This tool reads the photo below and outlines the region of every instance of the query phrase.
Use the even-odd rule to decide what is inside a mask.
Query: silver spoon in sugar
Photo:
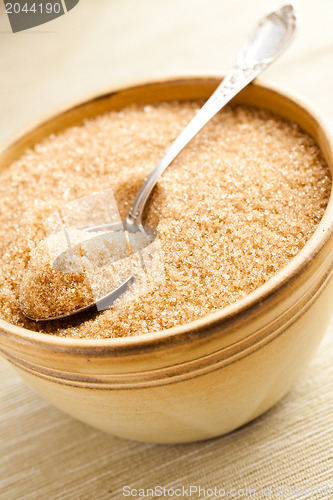
[[[157,235],[157,231],[153,228],[144,227],[142,223],[143,212],[154,187],[160,177],[166,169],[191,140],[226,104],[274,61],[289,45],[294,36],[296,29],[296,15],[292,5],[286,5],[261,19],[252,33],[245,40],[239,52],[234,66],[204,105],[176,139],[143,184],[134,201],[127,216],[122,222],[86,228],[85,231],[92,232],[97,232],[101,230],[111,233],[123,232],[135,241],[136,235],[141,242],[137,250],[139,254],[141,249],[153,242]],[[108,307],[127,290],[134,280],[133,276],[131,275],[124,279],[122,283],[99,299],[60,314],[47,315],[39,314],[37,318],[31,312],[27,303],[20,299],[21,311],[28,317],[36,321],[46,321],[60,319],[74,315],[97,305],[99,310]],[[57,265],[67,257],[63,253],[53,262],[53,268],[57,270]],[[145,241],[142,244],[142,237]]]

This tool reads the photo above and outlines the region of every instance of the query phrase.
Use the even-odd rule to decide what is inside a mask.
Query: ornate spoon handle
[[[134,225],[140,225],[144,207],[158,179],[173,160],[188,143],[204,126],[213,116],[256,77],[284,51],[291,41],[294,35],[296,27],[296,19],[294,10],[291,5],[287,5],[268,15],[261,20],[254,31],[244,42],[239,53],[234,66],[204,105],[172,144],[145,182],[139,192],[126,219],[126,224],[129,228]]]

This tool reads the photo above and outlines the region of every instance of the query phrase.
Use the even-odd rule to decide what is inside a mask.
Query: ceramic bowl
[[[185,325],[158,332],[135,337],[101,340],[63,338],[29,331],[0,320],[0,347],[4,356],[27,383],[52,404],[78,419],[106,432],[126,438],[157,443],[178,443],[207,439],[227,433],[264,413],[285,395],[311,359],[324,333],[332,311],[333,217],[333,203],[332,198],[316,231],[298,255],[282,270],[257,290],[230,306]],[[0,157],[1,170],[6,168],[27,149],[48,135],[80,123],[84,119],[134,103],[207,98],[219,83],[220,78],[199,77],[147,83],[109,92],[76,105],[32,128],[3,151]],[[300,99],[258,83],[248,86],[235,100],[240,103],[246,103],[270,110],[282,117],[296,122],[317,141],[331,169],[333,168],[332,135],[328,125]]]

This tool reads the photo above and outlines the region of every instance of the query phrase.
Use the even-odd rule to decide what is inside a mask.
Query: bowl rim
[[[32,344],[55,350],[91,351],[93,349],[107,351],[145,349],[178,340],[184,341],[195,332],[199,336],[203,331],[212,330],[217,325],[248,313],[250,309],[263,302],[275,297],[286,284],[300,274],[325,245],[327,241],[333,232],[333,183],[329,199],[324,213],[317,227],[298,254],[285,266],[262,285],[246,296],[225,307],[186,324],[140,335],[108,338],[86,338],[64,337],[54,334],[42,333],[15,325],[0,318],[0,333],[8,334],[24,344]],[[72,109],[81,107],[90,101],[102,99],[114,93],[125,92],[130,89],[166,83],[179,83],[183,81],[210,80],[218,82],[222,80],[223,75],[189,75],[146,80],[138,80],[106,89],[80,99],[70,105],[64,106],[33,122],[5,142],[1,149],[0,156],[16,142],[39,126]],[[313,119],[320,127],[328,141],[330,152],[333,157],[333,129],[330,121],[321,114],[308,100],[294,92],[282,86],[273,85],[257,79],[249,85],[259,87],[269,93],[280,95],[286,100],[291,102]]]

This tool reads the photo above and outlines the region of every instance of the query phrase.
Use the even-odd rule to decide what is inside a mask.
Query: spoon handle
[[[291,5],[286,5],[280,9],[268,15],[261,20],[254,31],[244,42],[239,53],[234,66],[204,105],[172,144],[160,161],[141,187],[126,219],[127,226],[140,225],[144,208],[147,201],[158,179],[173,160],[210,119],[237,94],[245,87],[282,53],[292,40],[296,27],[296,19],[294,10]]]

